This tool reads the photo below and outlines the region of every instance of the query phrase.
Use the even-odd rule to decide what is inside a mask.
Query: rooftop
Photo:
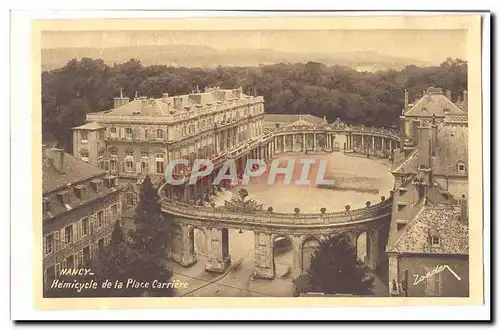
[[[57,167],[60,165],[53,163],[58,161],[50,155],[50,150],[46,150],[42,157],[42,177],[43,193],[44,195],[74,183],[90,179],[94,177],[102,175],[106,173],[104,170],[87,163],[63,151],[56,151],[62,153],[61,170]]]
[[[306,115],[300,114],[264,114],[264,122],[282,123],[287,124],[291,124],[301,120],[314,125],[323,124],[325,120],[319,117],[307,114]]]
[[[468,248],[469,244],[468,239],[468,226],[460,221],[460,207],[458,206],[443,204],[427,204],[423,205],[417,214],[410,223],[403,231],[397,240],[392,244],[387,247],[387,252],[426,254],[441,254],[468,255]],[[431,235],[438,235],[440,243],[437,245],[433,245],[430,240]]]
[[[442,93],[442,88],[429,87],[426,92],[425,95],[415,102],[411,108],[405,112],[405,116],[416,116],[431,117],[434,115],[439,117],[443,117],[446,115],[460,115],[466,113],[457,106]]]
[[[106,127],[96,122],[90,122],[83,125],[76,127],[75,127],[71,129],[88,130],[97,130],[105,128]]]
[[[255,97],[244,94],[241,88],[235,89],[226,89],[212,88],[204,90],[206,92],[194,91],[190,94],[174,96],[170,96],[166,93],[160,98],[148,98],[144,96],[134,98],[133,100],[113,109],[104,112],[106,116],[130,116],[134,115],[151,116],[171,116],[177,113],[186,112],[197,109],[213,106],[219,104],[231,104],[235,102],[250,101],[256,98]]]

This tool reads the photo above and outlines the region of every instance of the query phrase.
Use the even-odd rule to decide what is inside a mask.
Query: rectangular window
[[[104,249],[104,239],[100,239],[98,242],[98,251],[99,253],[103,251]]]
[[[64,228],[65,239],[65,243],[67,244],[71,244],[73,241],[73,230],[72,226],[68,226]]]
[[[89,218],[84,218],[82,221],[82,236],[86,236],[89,232]]]
[[[157,129],[157,138],[163,138],[163,130],[161,129]]]
[[[105,131],[103,130],[101,131],[100,131],[98,136],[100,141],[104,140],[105,138]]]
[[[110,160],[110,170],[113,171],[117,171],[117,161],[115,160]]]
[[[90,254],[90,250],[89,246],[88,246],[83,249],[83,265],[88,265],[90,262],[91,257]]]
[[[101,228],[103,226],[104,220],[104,216],[103,211],[99,211],[97,214],[97,228]]]
[[[125,135],[127,139],[133,138],[132,137],[132,128],[125,128]]]
[[[133,193],[130,192],[126,194],[126,204],[127,206],[131,206],[135,205],[135,198],[134,193]]]
[[[133,161],[129,160],[128,159],[125,163],[126,167],[126,169],[125,167],[126,172],[134,172],[134,165]]]
[[[145,174],[149,173],[149,163],[145,161],[142,161],[141,164],[141,173],[147,173]]]
[[[83,142],[87,142],[88,135],[87,133],[89,132],[85,131],[82,131],[80,132],[81,136],[81,141]]]
[[[113,222],[117,220],[117,205],[115,204],[111,206],[111,221]]]
[[[164,162],[162,161],[157,161],[156,164],[156,173],[159,174],[163,174],[164,172]]]
[[[110,129],[110,133],[112,136],[116,136],[117,132],[117,131],[116,127],[111,127]]]
[[[52,234],[45,236],[45,255],[49,255],[53,253],[54,251],[54,235]]]
[[[145,139],[148,139],[148,129],[145,129],[144,132]]]

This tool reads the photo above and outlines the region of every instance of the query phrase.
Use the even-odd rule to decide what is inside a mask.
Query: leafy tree
[[[322,292],[330,294],[341,294],[370,295],[373,283],[373,278],[368,277],[364,266],[357,261],[355,249],[349,239],[344,235],[339,236],[333,236],[321,243],[318,249],[311,259],[311,265],[307,272],[307,277],[306,282],[309,290]]]
[[[42,125],[44,141],[49,142],[54,139],[68,151],[72,151],[71,138],[71,128],[83,124],[87,113],[108,110],[113,107],[113,97],[118,96],[122,87],[124,95],[133,98],[136,92],[141,96],[160,97],[165,92],[174,95],[190,93],[196,85],[201,89],[217,85],[223,88],[234,88],[241,85],[245,93],[264,96],[266,113],[310,114],[333,121],[337,118],[354,124],[374,126],[386,126],[396,124],[404,102],[403,90],[408,89],[410,103],[422,95],[422,91],[431,86],[452,90],[452,101],[457,101],[467,87],[467,61],[449,58],[438,66],[421,67],[409,65],[400,70],[384,70],[373,72],[360,72],[348,67],[339,65],[328,66],[317,62],[264,65],[257,67],[241,67],[193,68],[153,65],[145,67],[136,58],[123,63],[109,66],[99,59],[82,58],[69,61],[63,68],[42,72]]]
[[[132,240],[131,247],[136,251],[138,259],[134,260],[134,269],[132,273],[137,280],[151,281],[155,279],[162,281],[166,281],[171,278],[172,272],[163,265],[167,240],[168,231],[170,227],[170,221],[166,218],[161,210],[161,206],[159,202],[159,197],[157,191],[154,187],[149,176],[146,176],[142,184],[138,203],[135,212],[135,229],[131,230],[129,234]],[[165,291],[160,292],[156,292],[156,294],[170,295],[172,293]]]

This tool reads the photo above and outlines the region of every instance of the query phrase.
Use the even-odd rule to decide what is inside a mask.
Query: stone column
[[[307,150],[306,139],[306,135],[307,134],[303,133],[302,144],[302,152],[305,152]]]
[[[389,139],[389,148],[392,152],[393,149],[392,144],[392,139]]]
[[[377,266],[379,261],[378,258],[379,258],[378,253],[379,249],[378,236],[378,230],[374,229],[375,230],[369,231],[367,233],[367,265],[370,269],[375,270]]]
[[[272,235],[269,233],[255,232],[254,251],[254,262],[253,277],[256,278],[274,279],[275,275],[275,269],[273,249]]]
[[[375,136],[372,136],[372,151],[374,155],[375,153]]]
[[[293,262],[292,271],[293,279],[295,279],[301,275],[303,271],[302,268],[302,262],[301,258],[302,254],[300,240],[301,242],[301,237],[299,236],[293,236],[292,238],[293,258]]]
[[[180,262],[182,266],[187,267],[191,266],[197,262],[194,252],[194,241],[193,237],[194,233],[190,226],[185,226],[181,226],[182,230],[182,242],[183,250],[182,248],[181,258]]]
[[[365,151],[364,144],[365,140],[364,142],[364,136],[362,133],[361,138],[361,152],[364,153]]]
[[[381,137],[381,142],[382,156],[386,155],[385,154],[385,138]]]
[[[316,136],[317,138],[315,131],[313,134],[313,151],[316,151]]]
[[[292,134],[292,151],[295,151],[295,134]]]
[[[285,148],[285,144],[286,138],[285,140],[285,135],[286,134],[282,135],[282,152],[284,153],[286,149]]]
[[[206,271],[222,273],[226,270],[230,263],[229,246],[229,242],[228,229],[226,228],[221,229],[217,228],[213,228],[209,231],[207,231],[208,241],[208,258],[207,262],[205,266]]]

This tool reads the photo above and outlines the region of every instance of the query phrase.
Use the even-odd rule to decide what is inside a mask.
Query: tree
[[[132,244],[135,249],[147,255],[151,258],[158,261],[163,258],[167,242],[167,232],[169,228],[169,222],[162,212],[158,194],[156,189],[153,185],[150,177],[146,176],[143,181],[140,192],[139,200],[136,207],[134,220],[135,224],[135,229],[130,231],[130,236],[132,239]]]
[[[166,282],[172,277],[172,272],[163,265],[170,221],[166,218],[162,212],[157,191],[154,187],[149,176],[146,176],[142,184],[138,203],[135,212],[135,229],[130,231],[129,234],[132,240],[131,246],[135,253],[133,264],[134,269],[130,273],[133,278],[139,281],[150,282],[156,279],[161,282]],[[148,294],[163,296],[168,296],[172,295],[172,290],[160,290],[162,291],[149,292]]]
[[[366,295],[370,295],[373,283],[373,278],[368,277],[365,268],[358,262],[355,249],[348,237],[344,235],[330,237],[325,241],[321,242],[320,246],[312,258],[310,267],[307,272],[307,279],[309,290],[323,292],[329,294],[343,294]]]

